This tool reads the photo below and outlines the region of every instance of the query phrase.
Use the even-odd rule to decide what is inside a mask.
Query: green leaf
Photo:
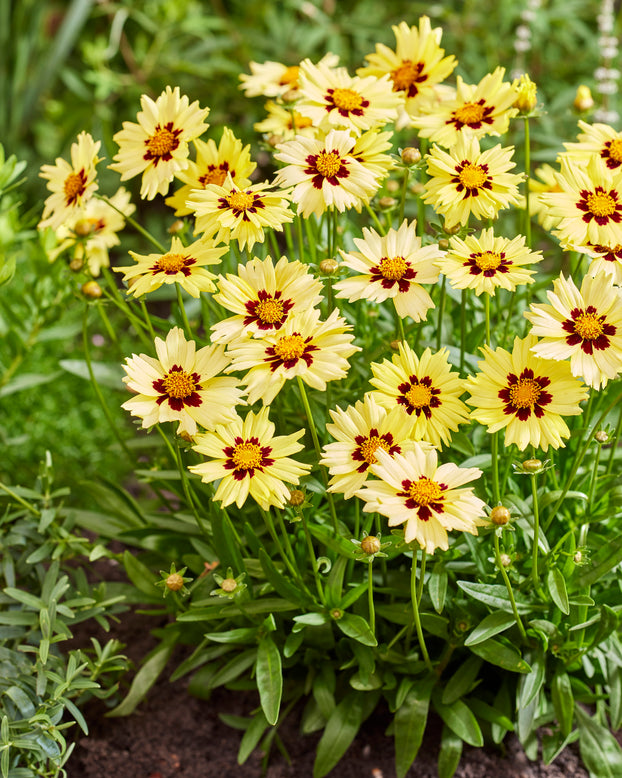
[[[36,387],[53,381],[60,375],[60,371],[46,374],[28,373],[24,373],[11,380],[0,389],[0,398],[13,394],[17,392]]]
[[[158,590],[155,585],[157,578],[143,563],[128,550],[125,550],[123,556],[123,563],[127,574],[132,583],[142,592],[154,599],[158,594]]]
[[[357,548],[350,540],[340,535],[336,535],[331,527],[319,524],[309,524],[309,532],[326,547],[345,557],[355,559],[357,555]]]
[[[521,673],[528,673],[532,670],[528,664],[515,649],[492,638],[470,647],[472,652],[479,656],[486,661],[510,671]]]
[[[22,689],[15,685],[13,685],[4,691],[4,694],[10,698],[16,706],[24,719],[28,719],[35,715],[36,708],[31,700],[28,696]]]
[[[93,361],[91,365],[95,379],[99,385],[114,389],[123,390],[126,388],[122,380],[124,374],[120,365],[116,363],[106,363]],[[86,360],[72,359],[59,360],[60,367],[67,372],[89,381],[91,380]]]
[[[568,674],[564,672],[557,672],[553,679],[551,687],[551,694],[556,718],[563,736],[568,737],[572,730],[575,705],[573,693]]]
[[[410,688],[403,701],[397,710],[394,719],[395,754],[396,764],[396,771],[398,778],[404,778],[414,761],[421,745],[427,721],[430,697],[434,681],[429,679],[422,682],[418,682]]]
[[[618,731],[622,725],[622,669],[611,657],[607,657],[607,674],[609,690],[609,712],[612,731]]]
[[[463,581],[458,581],[458,586],[470,596],[475,599],[484,603],[496,609],[512,612],[512,606],[509,599],[507,590],[504,585],[486,584],[480,584]],[[515,596],[516,606],[519,613],[526,613],[530,611],[530,605]]]
[[[363,711],[362,694],[355,692],[351,692],[336,706],[327,722],[322,736],[318,744],[313,773],[313,778],[322,778],[338,763],[353,741],[361,725],[363,717]]]
[[[544,657],[540,654],[535,654],[532,660],[530,656],[531,672],[522,675],[517,686],[517,709],[526,708],[539,692],[544,682],[545,676],[545,664]]]
[[[232,567],[236,576],[246,571],[241,554],[236,542],[228,515],[224,511],[216,510],[212,514],[211,519],[212,537],[213,545],[219,560],[222,568]]]
[[[578,587],[582,587],[590,585],[596,582],[608,572],[622,561],[622,538],[617,539],[613,539],[608,543],[600,547],[598,551],[594,554],[588,567],[584,568],[582,573],[578,576],[577,583]]]
[[[301,605],[309,605],[310,601],[301,589],[299,585],[296,585],[279,572],[269,556],[263,548],[260,548],[258,556],[262,568],[266,578],[280,596],[294,603]]]
[[[243,765],[254,750],[266,729],[269,725],[263,711],[259,711],[253,718],[247,728],[241,740],[237,758],[238,764]]]
[[[365,645],[370,646],[377,646],[377,641],[367,621],[362,617],[355,614],[344,613],[342,617],[335,622],[337,626],[344,634]]]
[[[622,773],[622,750],[609,730],[603,727],[586,713],[578,703],[575,707],[575,713],[579,729],[579,744],[582,760],[589,771],[591,778],[618,778]]]
[[[444,724],[443,728],[438,763],[438,774],[439,778],[452,778],[459,764],[462,753],[463,741],[448,727]]]
[[[428,584],[428,590],[432,604],[436,612],[439,614],[443,611],[447,591],[448,577],[447,573],[443,566],[437,563],[434,568],[430,576]]]
[[[483,746],[483,736],[476,718],[471,710],[463,700],[457,700],[450,705],[444,705],[440,699],[440,694],[436,693],[434,697],[434,708],[449,728],[465,742],[476,747]]]
[[[552,599],[559,609],[567,616],[570,610],[567,591],[565,581],[561,572],[557,567],[553,567],[549,572],[547,578],[547,586]]]
[[[480,720],[486,721],[497,726],[497,727],[507,731],[514,731],[514,725],[509,718],[496,708],[476,698],[472,698],[468,700],[469,707]]]
[[[444,705],[450,705],[461,697],[469,693],[477,677],[480,668],[482,664],[482,659],[475,656],[470,656],[456,671],[450,679],[445,684],[443,691],[441,700]]]
[[[280,653],[270,634],[259,640],[256,665],[256,681],[262,708],[269,724],[275,725],[278,719],[283,688],[282,667]]]
[[[257,639],[258,627],[251,627],[249,628],[240,628],[219,632],[206,633],[204,637],[211,641],[219,643],[250,644],[254,643]]]
[[[489,638],[504,631],[516,623],[513,613],[504,611],[495,611],[484,618],[473,630],[467,637],[464,644],[466,646],[471,646],[480,643]]]
[[[129,716],[145,697],[150,689],[155,683],[162,672],[174,648],[174,642],[170,640],[159,644],[139,670],[133,680],[127,695],[120,704],[106,714],[107,717]]]

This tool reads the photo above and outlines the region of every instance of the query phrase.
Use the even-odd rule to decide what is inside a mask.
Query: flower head
[[[465,484],[481,477],[481,470],[474,468],[460,468],[452,463],[438,465],[438,455],[435,449],[425,450],[415,442],[413,450],[391,456],[381,449],[377,453],[378,462],[370,466],[378,481],[368,480],[365,486],[358,491],[357,495],[366,502],[364,511],[369,512],[377,511],[388,518],[389,527],[404,525],[404,538],[407,543],[416,542],[430,554],[437,548],[448,550],[448,531],[457,530],[477,535],[478,527],[486,524],[484,502],[474,495],[472,487],[463,488]]]
[[[73,219],[83,208],[98,189],[96,167],[101,160],[97,155],[101,144],[95,141],[89,133],[81,132],[71,147],[70,153],[71,163],[59,157],[54,165],[42,165],[40,176],[48,181],[47,187],[52,193],[46,200],[39,228],[51,227],[56,230],[67,221]]]
[[[229,363],[223,346],[213,345],[196,350],[195,341],[187,341],[182,330],[176,327],[168,333],[165,341],[159,338],[155,339],[157,360],[145,354],[135,355],[126,359],[124,381],[129,389],[137,394],[121,406],[143,420],[143,429],[166,421],[179,421],[178,434],[186,434],[192,437],[197,433],[197,424],[208,430],[236,418],[235,405],[244,403],[237,378],[218,376]]]
[[[437,282],[439,273],[434,261],[443,257],[437,245],[422,246],[415,229],[415,223],[410,224],[405,220],[398,230],[390,229],[384,237],[372,229],[363,228],[363,239],[353,239],[359,252],[341,252],[345,265],[360,274],[334,284],[338,297],[347,297],[350,302],[364,298],[379,303],[392,298],[398,315],[403,318],[409,316],[416,321],[425,320],[428,309],[435,307],[428,293],[422,288],[421,283],[431,284]]]
[[[518,110],[519,115],[528,116],[537,107],[537,87],[535,83],[531,81],[529,75],[525,73],[513,81],[512,85],[516,93],[516,98],[513,106]]]
[[[549,231],[558,224],[559,218],[552,216],[549,207],[540,199],[539,195],[552,192],[559,193],[563,191],[558,182],[557,177],[557,172],[550,164],[544,164],[534,170],[534,177],[529,178],[528,185],[530,192],[536,195],[531,197],[530,202],[530,211],[532,215],[537,216],[538,221],[545,230]]]
[[[481,232],[480,237],[468,236],[463,240],[454,235],[450,240],[450,248],[438,263],[442,273],[449,279],[453,288],[462,289],[473,289],[478,296],[484,292],[493,296],[498,287],[514,292],[519,284],[533,283],[533,271],[523,266],[539,262],[542,258],[541,252],[532,252],[525,245],[525,238],[521,235],[511,240],[494,234],[493,228]]]
[[[205,188],[209,184],[223,185],[229,175],[234,185],[243,188],[251,183],[249,177],[256,167],[250,156],[250,145],[243,146],[241,141],[237,139],[229,128],[225,127],[219,145],[211,139],[206,142],[197,139],[193,141],[197,154],[196,162],[188,161],[188,167],[175,176],[185,184],[174,195],[166,199],[166,204],[175,209],[175,215],[182,216],[193,212],[185,203],[192,190]]]
[[[588,243],[583,246],[577,246],[576,250],[589,254],[591,261],[589,269],[590,275],[598,276],[600,274],[609,276],[611,283],[622,286],[622,242],[619,241],[614,244],[600,244],[596,245]]]
[[[419,129],[419,135],[445,147],[451,147],[461,134],[468,134],[478,138],[488,135],[501,135],[507,132],[510,119],[518,113],[518,109],[513,107],[516,99],[516,91],[510,83],[502,81],[506,70],[498,66],[493,73],[489,73],[476,85],[465,84],[461,77],[457,76],[457,88],[455,98],[442,102],[429,114],[424,114],[413,118],[412,124]]]
[[[129,252],[137,264],[132,266],[116,267],[116,271],[124,273],[123,280],[129,281],[128,294],[138,297],[158,289],[164,284],[177,283],[191,295],[198,298],[201,292],[211,292],[215,290],[213,282],[216,276],[204,268],[208,265],[219,264],[226,250],[225,246],[214,246],[212,242],[201,239],[185,247],[179,238],[173,236],[170,250],[164,254],[156,253],[145,255]]]
[[[311,469],[311,465],[295,461],[288,456],[300,451],[305,447],[297,441],[305,434],[303,429],[286,436],[275,436],[275,426],[268,418],[269,409],[265,407],[256,414],[249,410],[244,420],[238,418],[228,424],[218,426],[214,431],[198,435],[193,448],[199,453],[209,457],[210,461],[188,467],[190,471],[200,476],[201,480],[208,483],[219,480],[214,499],[221,501],[223,508],[235,502],[240,509],[249,495],[266,511],[272,505],[283,509],[291,491],[287,484],[298,484],[300,478]]]
[[[433,353],[427,348],[419,358],[409,346],[402,342],[399,346],[399,353],[393,356],[391,361],[385,359],[382,364],[371,363],[373,378],[370,382],[377,389],[371,394],[378,403],[389,410],[397,405],[410,417],[416,420],[412,436],[417,440],[425,440],[436,446],[449,445],[451,440],[450,432],[458,429],[459,424],[468,421],[468,408],[459,398],[464,391],[464,382],[450,368],[447,358],[448,353],[446,349]]]
[[[218,294],[214,295],[214,300],[236,315],[224,319],[212,326],[212,338],[214,342],[226,343],[248,334],[258,337],[280,330],[290,315],[294,315],[314,307],[320,303],[322,284],[310,274],[307,266],[296,260],[292,261],[282,256],[275,266],[270,256],[263,260],[255,258],[244,265],[238,265],[238,275],[228,274],[218,280]]]
[[[524,339],[516,338],[511,353],[501,347],[494,350],[487,346],[482,347],[486,359],[478,363],[481,370],[475,377],[469,375],[467,387],[472,396],[467,402],[476,408],[471,413],[472,417],[481,423],[487,425],[489,434],[505,429],[505,446],[515,443],[522,452],[529,444],[547,451],[550,444],[556,450],[571,433],[562,417],[581,414],[579,403],[587,398],[587,393],[582,383],[573,377],[568,363],[542,359],[531,353],[537,341],[536,336],[530,335]]]
[[[532,324],[532,333],[542,339],[532,348],[533,353],[546,359],[561,360],[569,358],[572,375],[582,377],[589,386],[599,389],[622,372],[622,290],[610,284],[607,279],[589,276],[584,277],[580,291],[571,279],[561,276],[553,282],[553,291],[546,292],[550,304],[531,304],[531,312],[526,312],[525,316]]]
[[[241,251],[246,245],[251,250],[256,242],[263,242],[265,237],[264,228],[268,227],[281,232],[284,224],[293,220],[293,214],[289,208],[289,200],[286,192],[282,190],[273,191],[269,183],[261,183],[246,187],[238,187],[228,178],[224,185],[209,184],[203,190],[193,189],[186,203],[196,215],[195,232],[203,232],[205,238],[214,238],[216,243],[237,240]]]
[[[306,137],[317,137],[318,131],[309,117],[300,113],[294,108],[289,109],[273,101],[269,101],[264,105],[268,115],[263,121],[254,124],[255,131],[266,134],[270,143],[276,142],[273,138],[280,141],[293,139],[297,135],[302,135]]]
[[[612,127],[606,124],[598,123],[591,125],[583,121],[577,122],[584,133],[578,134],[578,143],[563,143],[566,149],[565,156],[574,161],[580,163],[586,162],[593,158],[600,160],[601,164],[610,170],[615,171],[622,167],[622,131],[617,131]]]
[[[430,179],[426,184],[426,194],[422,200],[433,205],[436,211],[444,216],[448,228],[458,224],[467,224],[471,213],[477,218],[495,218],[499,210],[519,202],[518,185],[522,180],[522,176],[508,172],[516,165],[512,160],[513,147],[504,148],[498,145],[482,152],[476,137],[468,137],[461,133],[453,147],[446,152],[435,145],[427,158]]]
[[[143,174],[140,193],[141,198],[151,200],[158,194],[166,194],[170,183],[178,172],[188,167],[189,142],[199,138],[209,125],[204,121],[209,112],[209,108],[201,109],[197,100],[191,104],[187,96],[180,96],[179,87],[167,87],[155,101],[146,95],[141,96],[141,110],[137,115],[137,123],[123,121],[123,129],[115,134],[113,139],[120,147],[110,168],[121,173],[121,181]]]
[[[294,316],[290,316],[279,330],[267,334],[262,338],[246,338],[230,343],[228,352],[233,360],[229,370],[248,370],[243,382],[248,386],[248,398],[250,405],[262,398],[264,405],[271,403],[286,381],[297,376],[312,388],[325,391],[327,382],[345,377],[349,369],[348,359],[359,347],[352,345],[353,335],[349,332],[351,328],[335,309],[325,322],[320,320],[320,312],[316,309],[310,309]]]

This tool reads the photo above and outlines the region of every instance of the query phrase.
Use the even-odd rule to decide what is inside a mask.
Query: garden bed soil
[[[242,732],[225,725],[219,718],[219,713],[249,716],[258,703],[257,695],[217,689],[209,700],[196,699],[187,693],[187,678],[170,684],[166,671],[135,713],[126,718],[105,718],[105,703],[95,699],[86,706],[85,713],[90,730],[88,738],[79,733],[74,751],[66,766],[68,778],[219,778],[260,778],[262,774],[262,753],[257,749],[242,766],[236,760]],[[529,761],[516,738],[509,735],[501,750],[465,747],[455,778],[589,778],[581,764],[576,746],[566,749],[551,766]],[[391,719],[387,711],[380,709],[368,719],[340,763],[333,769],[328,778],[395,778],[393,739],[384,734]],[[300,736],[296,714],[292,714],[279,731],[291,759],[290,765],[274,747],[265,778],[311,778],[318,735]],[[125,653],[137,663],[156,643],[149,630],[157,626],[152,618],[128,611],[114,628],[114,635],[126,645]],[[408,773],[408,778],[436,778],[441,725],[439,720],[431,716],[417,760]],[[90,634],[103,641],[110,637],[93,624],[84,624],[76,634],[72,647],[89,645]]]

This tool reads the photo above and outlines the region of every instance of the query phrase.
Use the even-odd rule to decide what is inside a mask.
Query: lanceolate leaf
[[[362,617],[355,614],[344,613],[341,618],[336,621],[337,626],[343,633],[365,645],[370,646],[377,646],[377,641],[367,621]]]
[[[473,630],[468,636],[465,641],[466,646],[474,645],[482,642],[487,639],[508,629],[511,625],[516,623],[513,614],[505,611],[495,611],[484,618]]]
[[[404,778],[415,759],[422,742],[424,731],[426,726],[430,697],[434,682],[430,680],[422,682],[417,682],[409,691],[397,711],[394,719],[396,770],[398,778]]]
[[[318,744],[313,773],[313,778],[323,778],[339,761],[345,753],[357,734],[363,719],[363,703],[361,693],[352,692],[341,701],[333,711],[328,720],[321,739]]]
[[[463,581],[458,581],[458,586],[470,596],[494,608],[507,611],[512,612],[512,606],[509,599],[506,587],[502,585],[488,584],[481,584]],[[529,611],[529,605],[515,597],[517,609],[519,613],[525,613]]]
[[[278,719],[283,685],[281,655],[278,648],[269,634],[259,641],[256,666],[256,680],[262,708],[269,724],[274,725]]]
[[[622,773],[622,750],[610,732],[598,723],[585,712],[581,706],[577,704],[574,709],[579,729],[579,743],[581,756],[585,765],[590,772],[591,778],[618,778]]]
[[[459,764],[462,752],[463,740],[444,724],[438,762],[438,772],[439,778],[452,778]]]
[[[577,580],[578,587],[582,587],[593,584],[601,578],[614,567],[622,561],[622,539],[619,538],[601,547],[592,558],[591,565],[585,568]]]
[[[527,662],[524,660],[516,650],[501,642],[492,638],[471,647],[471,651],[492,664],[496,665],[513,672],[524,673],[529,673],[531,669]]]
[[[567,591],[564,577],[558,568],[552,568],[549,572],[547,578],[547,585],[552,598],[556,605],[565,615],[569,615],[569,604]]]
[[[464,741],[473,746],[478,747],[483,746],[483,736],[476,718],[465,702],[461,700],[457,700],[450,705],[444,705],[436,695],[434,701],[434,708],[449,728]]]

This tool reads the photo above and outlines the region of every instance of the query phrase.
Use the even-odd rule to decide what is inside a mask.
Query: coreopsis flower
[[[372,229],[363,228],[363,239],[353,239],[359,252],[348,252],[340,251],[345,265],[359,274],[333,284],[339,298],[344,297],[351,301],[366,299],[379,303],[392,298],[399,317],[409,316],[416,321],[425,320],[428,310],[434,306],[431,298],[421,284],[431,284],[437,282],[439,273],[435,262],[444,256],[436,244],[423,246],[416,232],[416,222],[409,224],[405,219],[398,230],[390,229],[384,237]]]
[[[156,290],[164,284],[177,283],[192,296],[198,298],[201,292],[212,292],[216,289],[213,283],[216,276],[204,268],[208,265],[219,264],[222,256],[227,250],[227,246],[216,246],[209,240],[201,239],[185,247],[179,238],[173,236],[170,250],[164,254],[156,253],[141,255],[131,251],[129,253],[137,264],[114,268],[118,272],[124,273],[123,280],[129,282],[128,294],[138,297]]]
[[[532,349],[538,340],[533,334],[522,339],[515,337],[512,353],[500,347],[493,351],[488,345],[483,346],[484,360],[478,363],[481,373],[467,378],[467,388],[471,395],[467,402],[475,408],[470,414],[474,419],[487,426],[489,434],[505,429],[505,446],[516,444],[521,451],[530,445],[547,452],[549,445],[556,449],[563,445],[563,439],[569,437],[570,431],[563,417],[582,413],[579,403],[587,398],[587,391],[581,381],[573,377],[569,363],[543,359],[533,354]]]
[[[516,92],[512,84],[503,81],[505,69],[498,66],[493,73],[489,73],[476,85],[465,84],[461,77],[457,76],[457,86],[455,98],[442,103],[431,113],[413,117],[412,124],[419,129],[419,135],[445,147],[453,146],[461,134],[469,134],[478,138],[488,135],[501,135],[507,132],[510,119],[518,113],[518,109],[513,107],[516,99]]]
[[[385,152],[392,148],[391,139],[394,134],[390,131],[369,130],[357,137],[351,153],[355,160],[361,163],[365,169],[373,174],[380,183],[391,169],[395,167],[394,159]]]
[[[534,176],[529,178],[528,185],[530,193],[537,195],[530,198],[530,215],[537,217],[538,221],[547,232],[551,230],[559,223],[559,218],[552,216],[548,207],[540,199],[539,195],[546,193],[558,193],[563,191],[557,179],[557,171],[550,165],[546,163],[535,169]]]
[[[572,160],[580,163],[589,161],[592,157],[596,157],[610,170],[614,171],[622,167],[622,131],[617,131],[612,127],[606,124],[598,123],[591,125],[583,121],[579,121],[578,125],[584,132],[579,134],[577,143],[563,143],[566,149],[565,156]]]
[[[327,382],[344,378],[349,370],[348,358],[360,348],[351,344],[354,337],[350,332],[352,328],[339,314],[336,308],[325,321],[320,321],[320,312],[316,309],[311,309],[294,316],[290,316],[279,330],[265,335],[262,339],[248,337],[230,343],[228,352],[232,360],[229,370],[248,370],[244,378],[250,405],[261,399],[264,405],[269,405],[288,379],[298,377],[312,388],[325,391]]]
[[[459,399],[464,391],[464,383],[450,367],[447,357],[449,352],[444,348],[434,354],[428,347],[419,358],[408,344],[400,342],[398,354],[394,354],[391,361],[386,359],[381,363],[370,363],[373,377],[369,382],[377,389],[371,393],[378,403],[389,410],[398,405],[408,416],[416,419],[413,435],[414,439],[427,441],[436,446],[449,445],[451,441],[451,431],[457,431],[459,425],[466,422],[469,416],[468,407]]]
[[[341,212],[368,200],[377,191],[379,184],[373,172],[354,158],[352,151],[356,141],[347,130],[331,130],[323,139],[317,139],[298,136],[277,146],[278,152],[274,157],[287,165],[278,172],[275,183],[287,187],[293,186],[292,200],[298,204],[300,213],[306,218],[312,213],[319,216],[331,207]]]
[[[331,477],[328,490],[332,492],[343,493],[345,499],[351,498],[367,479],[370,472],[368,467],[376,463],[376,450],[381,449],[392,455],[412,449],[416,445],[411,435],[415,420],[409,417],[396,407],[389,411],[377,404],[369,393],[362,401],[357,401],[354,406],[348,406],[345,411],[339,408],[329,411],[333,422],[326,425],[327,432],[337,441],[324,446],[321,464],[327,466]]]
[[[580,165],[565,156],[560,155],[561,171],[556,176],[561,192],[551,192],[540,194],[540,199],[558,221],[554,234],[564,243],[574,245],[590,243],[597,244],[615,245],[619,241],[622,219],[622,167],[612,171],[595,159],[591,159],[584,165]]]
[[[316,137],[318,131],[309,117],[303,115],[293,108],[288,109],[272,101],[268,101],[265,105],[268,116],[260,122],[254,124],[255,131],[262,133],[268,137],[270,144],[277,138],[281,141],[293,139],[297,135],[308,137]]]
[[[291,490],[288,484],[295,485],[311,469],[311,465],[298,462],[289,456],[302,450],[304,446],[298,440],[306,433],[303,429],[286,436],[275,436],[275,424],[268,419],[269,408],[265,407],[256,414],[249,410],[244,420],[238,418],[227,424],[220,425],[213,431],[197,435],[194,449],[211,460],[189,467],[190,471],[200,476],[203,482],[219,481],[214,498],[225,507],[235,502],[238,508],[242,507],[249,495],[266,511],[272,505],[283,509]]]
[[[119,145],[119,149],[110,168],[121,173],[121,180],[126,180],[142,174],[140,198],[151,200],[158,194],[165,195],[175,175],[189,166],[189,143],[202,135],[209,126],[205,121],[210,108],[201,109],[197,100],[191,104],[188,97],[180,94],[179,87],[167,87],[154,102],[148,95],[141,95],[141,110],[137,115],[137,122],[123,122],[123,129],[113,136],[113,140]]]
[[[398,107],[402,104],[402,97],[392,90],[392,83],[388,75],[378,78],[374,76],[360,77],[351,77],[346,68],[331,68],[324,64],[315,65],[307,59],[300,64],[300,98],[296,104],[296,110],[303,115],[309,117],[315,126],[351,130],[356,136],[366,130],[381,126],[397,118]]]
[[[450,281],[453,288],[462,289],[473,289],[478,296],[484,292],[492,296],[498,287],[515,292],[517,285],[532,283],[534,271],[524,266],[538,262],[543,258],[540,251],[533,252],[526,246],[524,236],[518,236],[512,240],[499,236],[495,236],[493,227],[482,231],[479,237],[470,234],[463,240],[456,236],[449,238],[449,249],[437,264],[442,272]]]
[[[369,467],[378,480],[370,480],[357,492],[357,496],[365,501],[364,512],[378,512],[388,518],[389,527],[404,525],[404,538],[407,543],[416,541],[421,548],[432,554],[438,548],[448,550],[448,531],[455,530],[477,535],[479,526],[487,524],[484,511],[485,503],[474,495],[472,487],[462,488],[466,484],[479,478],[482,473],[478,468],[460,468],[452,463],[439,464],[436,449],[425,450],[416,443],[413,450],[391,456],[384,450],[377,450],[377,462]]]
[[[234,377],[218,375],[229,365],[229,358],[225,355],[223,346],[217,345],[206,346],[197,351],[195,341],[187,341],[182,330],[176,326],[168,334],[165,340],[155,338],[157,359],[144,354],[131,356],[123,367],[127,375],[123,379],[129,389],[138,395],[123,403],[122,407],[141,419],[143,429],[158,423],[179,421],[178,433],[193,437],[197,432],[197,424],[208,430],[237,418],[236,405],[245,404],[238,380]]]
[[[50,261],[55,260],[63,251],[71,250],[73,262],[86,263],[91,276],[99,276],[102,267],[109,267],[109,249],[119,244],[118,234],[125,226],[125,216],[131,216],[135,210],[135,206],[130,202],[130,193],[121,186],[109,200],[110,204],[101,198],[90,198],[84,206],[60,226],[56,233],[58,244],[49,254]]]
[[[563,274],[553,282],[553,291],[548,291],[547,296],[550,304],[532,304],[524,316],[533,324],[531,332],[541,339],[532,348],[533,353],[546,359],[561,360],[569,358],[572,375],[583,378],[588,385],[596,389],[603,387],[622,371],[622,289],[612,285],[607,278],[586,276],[579,290],[571,278],[566,279]]]
[[[206,238],[214,238],[215,242],[223,242],[228,244],[231,240],[237,240],[241,251],[246,246],[251,250],[256,242],[263,242],[265,237],[264,229],[269,228],[282,232],[283,224],[293,220],[293,214],[289,207],[288,193],[280,189],[274,190],[270,183],[261,183],[246,187],[239,187],[234,185],[229,177],[224,185],[209,184],[203,190],[193,189],[186,203],[196,216],[195,233],[202,232]]]
[[[442,31],[441,27],[432,29],[429,17],[421,16],[418,25],[409,27],[405,21],[392,28],[396,41],[395,51],[383,44],[376,44],[375,52],[364,57],[369,64],[356,72],[361,76],[373,75],[379,77],[388,74],[392,80],[394,91],[404,93],[406,112],[412,117],[417,115],[421,100],[434,91],[434,87],[449,76],[457,65],[457,61],[453,55],[445,57],[444,50],[440,46]]]
[[[586,113],[594,107],[594,100],[589,87],[585,85],[578,85],[575,98],[573,102],[573,106],[579,113]]]
[[[513,106],[518,110],[519,115],[526,116],[533,112],[537,105],[537,89],[536,84],[532,82],[528,74],[522,74],[519,78],[514,80],[512,85],[516,93],[516,98]]]
[[[53,193],[45,200],[42,218],[38,226],[40,230],[49,226],[56,230],[65,222],[74,218],[83,208],[98,189],[96,166],[102,160],[97,156],[101,143],[93,139],[89,133],[82,131],[70,148],[71,163],[60,157],[56,159],[55,165],[42,165],[40,176],[48,181],[47,188]]]
[[[267,61],[263,63],[249,62],[251,74],[241,74],[239,78],[242,82],[240,87],[247,97],[261,96],[271,98],[287,98],[288,102],[295,101],[299,96],[299,65],[288,66],[274,61]],[[336,67],[339,60],[338,56],[329,52],[319,62],[329,67]]]
[[[518,187],[524,176],[508,172],[516,165],[511,159],[515,148],[498,145],[481,152],[477,137],[460,134],[455,144],[447,152],[435,145],[427,158],[427,171],[430,178],[425,185],[426,193],[423,200],[433,206],[437,212],[443,215],[448,228],[458,224],[467,224],[471,213],[477,218],[495,219],[499,210],[519,202]]]
[[[311,275],[307,266],[296,260],[291,262],[283,255],[275,265],[270,255],[263,260],[255,258],[243,265],[238,265],[237,275],[220,276],[218,280],[218,292],[213,299],[235,315],[224,319],[212,326],[212,342],[228,343],[244,335],[259,337],[279,331],[290,315],[305,311],[318,305],[321,300],[322,283]]]
[[[243,146],[230,129],[225,126],[219,145],[211,139],[205,142],[198,139],[193,141],[197,154],[196,162],[190,160],[186,169],[176,174],[176,177],[185,184],[164,202],[174,209],[177,217],[193,213],[186,203],[192,189],[204,189],[209,184],[223,185],[229,175],[233,184],[241,188],[248,186],[251,182],[249,177],[256,167],[250,156],[250,145]]]
[[[598,276],[600,274],[604,274],[610,277],[610,282],[622,287],[622,242],[618,242],[613,245],[604,245],[606,244],[594,245],[589,243],[582,246],[576,247],[576,250],[586,253],[590,256],[591,260],[589,270],[590,275]]]

